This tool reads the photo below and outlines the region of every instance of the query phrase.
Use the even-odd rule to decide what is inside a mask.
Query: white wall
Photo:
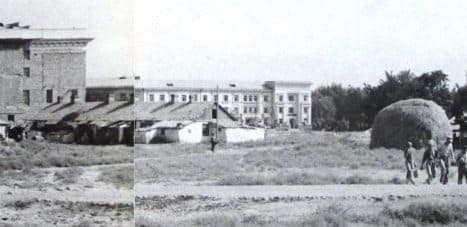
[[[221,140],[225,141],[228,143],[234,143],[250,141],[261,141],[265,139],[265,129],[261,128],[253,128],[255,129],[247,128],[224,128],[219,136]]]
[[[195,122],[195,123],[190,124],[183,128],[179,130],[179,142],[182,143],[198,143],[202,142],[203,137],[202,132],[203,127],[203,123],[199,122]]]
[[[6,138],[6,126],[2,125],[0,125],[0,136],[1,134],[3,138]]]

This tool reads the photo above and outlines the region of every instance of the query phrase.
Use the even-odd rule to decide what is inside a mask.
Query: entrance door
[[[295,118],[290,118],[289,120],[289,124],[291,128],[296,128],[297,127],[296,120]]]

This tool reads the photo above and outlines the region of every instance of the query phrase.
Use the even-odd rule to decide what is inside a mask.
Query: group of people
[[[458,155],[455,158],[451,138],[447,138],[446,141],[439,146],[436,145],[435,141],[431,140],[428,141],[422,160],[420,170],[426,169],[427,177],[426,183],[429,184],[436,178],[436,167],[439,167],[440,171],[440,184],[448,184],[449,169],[450,165],[458,165],[458,184],[462,184],[463,179],[465,178],[467,184],[467,158],[466,147],[464,146]],[[408,141],[405,153],[405,165],[407,170],[407,174],[406,178],[408,183],[415,184],[415,182],[413,178],[418,176],[417,169],[414,158],[415,149],[412,143]]]

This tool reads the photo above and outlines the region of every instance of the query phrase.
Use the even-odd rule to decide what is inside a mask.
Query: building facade
[[[82,29],[32,29],[27,26],[21,26],[17,23],[9,24],[4,24],[0,23],[0,84],[2,84],[2,92],[0,92],[0,106],[4,107],[24,105],[25,106],[48,103],[67,102],[84,102],[86,81],[86,52],[85,48],[92,39],[87,37]]]
[[[196,81],[155,81],[151,82],[139,81],[136,84],[136,100],[143,103],[148,102],[185,103],[216,102],[233,115],[242,120],[242,122],[253,125],[257,124],[269,126],[286,126],[294,128],[311,125],[311,110],[312,106],[311,93],[311,82],[275,81],[267,81],[263,83],[219,83]]]

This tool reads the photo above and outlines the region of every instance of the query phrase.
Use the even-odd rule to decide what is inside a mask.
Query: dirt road
[[[418,185],[414,186],[410,185],[324,185],[302,186],[280,186],[272,185],[250,186],[161,186],[154,184],[138,184],[135,187],[137,197],[156,196],[198,195],[203,196],[209,196],[221,198],[256,197],[312,197],[317,199],[336,198],[352,198],[361,197],[361,198],[394,196],[417,197],[433,195],[440,196],[452,196],[467,197],[467,185],[423,185]]]

